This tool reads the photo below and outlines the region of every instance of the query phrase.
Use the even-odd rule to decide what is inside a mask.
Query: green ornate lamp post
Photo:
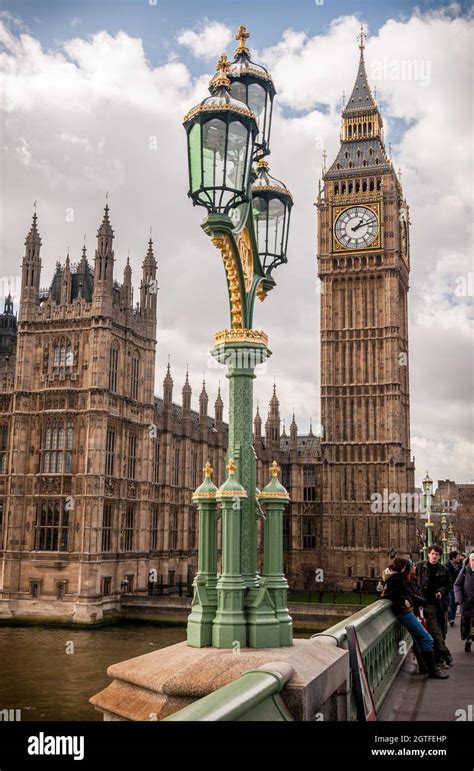
[[[447,520],[444,513],[441,518],[442,540],[442,546],[443,550],[442,561],[443,564],[448,564],[449,555],[449,548],[448,544],[447,531],[448,527]]]
[[[423,550],[423,559],[428,560],[428,548],[433,544],[433,523],[431,520],[432,496],[433,483],[427,471],[425,477],[422,481],[424,500],[424,509],[427,515],[427,520],[425,524],[426,532],[426,538]]]
[[[230,327],[216,333],[211,354],[227,367],[229,383],[229,440],[227,456],[229,474],[224,484],[211,495],[209,475],[193,496],[202,517],[219,508],[222,519],[222,573],[217,577],[217,548],[211,528],[200,539],[199,545],[205,556],[200,556],[198,573],[195,580],[193,606],[188,625],[188,645],[197,646],[212,645],[219,648],[247,645],[254,647],[270,647],[292,644],[292,628],[286,605],[287,582],[282,573],[282,527],[281,514],[289,495],[274,478],[259,496],[267,514],[264,531],[265,554],[274,547],[279,553],[265,559],[263,577],[257,571],[257,519],[264,509],[257,503],[256,478],[256,457],[253,445],[253,382],[256,366],[271,356],[266,333],[253,329],[253,311],[256,296],[262,301],[276,284],[271,272],[287,259],[286,254],[292,198],[286,186],[271,176],[266,158],[270,152],[271,113],[275,91],[270,74],[252,61],[246,43],[248,34],[242,25],[236,37],[239,42],[233,63],[222,53],[209,86],[210,95],[186,114],[184,124],[187,135],[190,188],[188,194],[196,205],[205,207],[208,213],[201,226],[221,253],[227,282],[230,308]]]

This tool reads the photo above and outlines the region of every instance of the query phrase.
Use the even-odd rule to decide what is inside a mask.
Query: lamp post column
[[[227,465],[229,475],[224,483],[216,492],[216,501],[222,505],[222,571],[217,583],[217,612],[213,621],[212,636],[212,646],[218,648],[233,648],[236,644],[244,648],[247,644],[246,621],[244,611],[244,597],[246,589],[241,570],[241,552],[240,543],[242,502],[247,498],[247,493],[235,476],[237,468],[234,460],[230,459]]]
[[[258,587],[257,562],[256,492],[256,457],[253,445],[253,380],[256,376],[255,367],[265,361],[271,354],[265,343],[266,336],[254,330],[228,330],[216,335],[216,344],[211,353],[220,361],[226,363],[228,370],[227,377],[229,381],[229,417],[228,458],[232,458],[237,466],[236,477],[247,493],[247,498],[243,499],[240,517],[240,568],[246,589]]]
[[[193,502],[198,505],[199,517],[199,535],[198,572],[193,582],[194,589],[191,613],[188,618],[187,629],[187,644],[193,647],[203,647],[212,645],[212,625],[217,606],[217,546],[216,487],[211,480],[213,470],[208,461],[203,469],[204,475],[204,481],[193,494]]]
[[[273,462],[271,468],[272,478],[270,482],[259,495],[259,499],[264,505],[266,516],[264,527],[264,560],[263,573],[269,594],[275,606],[275,612],[279,625],[279,646],[292,645],[293,636],[292,620],[288,612],[287,601],[288,583],[283,571],[283,513],[285,505],[289,503],[289,495],[278,479],[279,468],[275,460]]]

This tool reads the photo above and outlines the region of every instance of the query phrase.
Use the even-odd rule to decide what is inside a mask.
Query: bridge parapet
[[[379,600],[329,628],[323,632],[312,635],[311,639],[323,640],[344,649],[348,648],[346,629],[347,625],[354,625],[357,634],[363,661],[366,671],[376,710],[379,711],[399,671],[412,644],[412,640],[405,628],[401,626],[391,608],[391,602],[387,600]],[[351,719],[355,719],[355,702],[352,694],[351,703]]]

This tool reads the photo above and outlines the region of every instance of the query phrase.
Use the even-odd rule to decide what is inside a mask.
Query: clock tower
[[[364,58],[364,34],[361,29],[359,66],[353,91],[342,113],[340,150],[331,166],[323,169],[323,185],[318,196],[318,273],[321,283],[321,420],[324,430],[322,444],[323,552],[329,579],[352,589],[356,579],[379,579],[389,559],[389,553],[410,554],[414,544],[415,501],[414,496],[414,469],[410,453],[407,295],[410,264],[408,209],[400,182],[385,149],[382,117],[368,84]]]

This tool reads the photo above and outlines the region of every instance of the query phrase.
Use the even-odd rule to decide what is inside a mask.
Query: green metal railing
[[[164,719],[171,721],[291,721],[294,720],[279,695],[287,680],[291,677],[294,669],[289,665],[278,662],[277,669],[263,668],[247,671],[237,680],[200,699]]]
[[[349,624],[354,626],[356,630],[361,652],[376,710],[379,710],[393,683],[412,643],[412,639],[405,628],[401,626],[391,608],[391,602],[387,600],[379,600],[329,628],[323,632],[313,635],[311,639],[327,636],[335,639],[338,647],[347,648],[346,626]],[[356,710],[352,697],[351,719],[355,719]]]

